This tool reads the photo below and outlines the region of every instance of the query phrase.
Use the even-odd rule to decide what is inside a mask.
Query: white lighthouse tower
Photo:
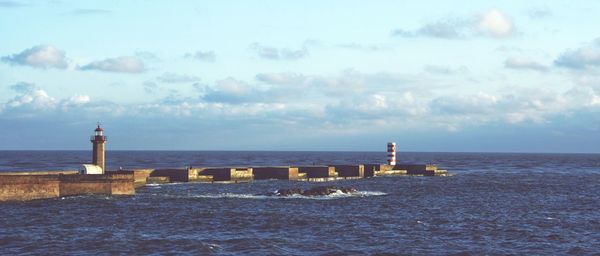
[[[387,161],[388,165],[396,165],[396,143],[394,142],[389,142],[387,145]]]

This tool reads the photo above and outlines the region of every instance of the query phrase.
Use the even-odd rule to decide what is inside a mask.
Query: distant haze
[[[600,1],[213,1],[140,2],[136,1],[11,1],[0,1],[0,115],[0,150],[21,149],[90,149],[89,137],[98,121],[102,122],[108,137],[107,149],[176,150],[305,150],[384,151],[388,141],[396,141],[400,151],[568,152],[600,152],[600,13]]]

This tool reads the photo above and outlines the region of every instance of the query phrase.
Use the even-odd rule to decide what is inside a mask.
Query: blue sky
[[[383,151],[387,141],[397,141],[400,151],[573,152],[600,152],[600,16],[600,1],[168,1],[30,1],[0,0],[0,149],[89,149],[88,138],[98,120],[102,122],[109,137],[108,149],[189,150],[322,150]]]

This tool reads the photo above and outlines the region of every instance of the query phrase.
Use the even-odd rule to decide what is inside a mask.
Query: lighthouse
[[[396,143],[394,142],[389,142],[387,145],[387,159],[388,165],[396,165]]]
[[[95,131],[94,135],[91,136],[90,140],[93,144],[92,163],[93,164],[101,168],[102,175],[104,173],[105,173],[105,143],[107,139],[107,137],[103,135],[103,130],[101,127],[99,122]]]

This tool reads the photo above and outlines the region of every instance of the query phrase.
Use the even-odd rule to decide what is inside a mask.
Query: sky
[[[108,137],[107,150],[246,150],[385,151],[387,142],[395,141],[400,151],[600,153],[600,1],[589,0],[501,1],[321,1],[251,1],[34,1],[0,0],[0,150],[90,149],[89,136],[100,121]]]

